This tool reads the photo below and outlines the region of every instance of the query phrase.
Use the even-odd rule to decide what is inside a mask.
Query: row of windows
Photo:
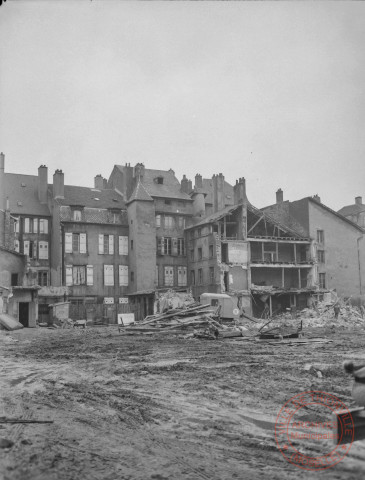
[[[23,233],[35,233],[48,234],[49,229],[48,228],[48,220],[40,218],[27,218],[21,219],[18,217],[14,223],[14,229],[15,233],[19,233],[20,229],[20,224],[22,220],[23,224]]]
[[[87,233],[65,233],[65,253],[87,253]],[[98,234],[98,254],[114,254],[114,235],[108,235]],[[119,255],[128,255],[128,236],[118,236],[118,249]]]
[[[28,241],[30,240],[23,241],[23,249],[21,253],[20,250],[20,244],[19,240],[14,240],[14,249],[15,251],[23,254],[28,256],[32,259],[38,259],[43,260],[41,259],[47,260],[49,257],[49,253],[48,242],[44,241]]]
[[[173,217],[175,216],[167,215],[162,215],[158,214],[160,215],[156,215],[156,226],[157,228],[161,227],[165,229],[169,229],[178,228],[182,229],[185,228],[185,217],[179,216]]]
[[[196,285],[211,284],[215,284],[215,269],[214,267],[210,267],[208,271],[204,271],[203,269],[198,269],[197,272],[195,270],[191,270],[190,275],[191,285]]]
[[[199,261],[206,257],[202,254],[206,253],[203,251],[203,247],[198,247],[197,250],[197,256],[195,256],[195,250],[193,249],[190,250],[190,260],[193,261],[197,260]],[[209,256],[208,258],[210,259],[214,257],[214,247],[213,245],[209,245]]]
[[[185,246],[185,242],[184,238],[161,237],[157,239],[157,253],[161,255],[173,255],[184,256],[186,255]]]
[[[90,286],[94,285],[94,265],[65,265],[65,276],[66,286],[79,285],[86,285]],[[115,272],[114,265],[103,265],[103,274],[104,286],[115,286]],[[128,266],[124,265],[118,265],[118,275],[117,284],[120,286],[128,286],[129,275],[128,270]]]
[[[187,284],[187,268],[183,266],[173,267],[175,266],[164,266],[163,275],[164,275],[163,280],[163,284],[166,286],[171,286],[171,287],[175,285],[175,273],[177,270],[177,286],[186,286]],[[156,267],[156,271],[158,272],[158,267]],[[159,283],[158,280],[157,278],[157,282]]]

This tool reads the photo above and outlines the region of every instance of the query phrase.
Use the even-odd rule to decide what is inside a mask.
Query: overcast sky
[[[276,189],[284,189],[284,199],[293,200],[318,193],[324,203],[336,210],[354,202],[354,197],[365,193],[365,2],[141,2],[70,0],[8,0],[0,9],[0,151],[5,152],[6,172],[36,174],[39,164],[48,165],[50,181],[56,167],[64,170],[66,184],[92,186],[96,173],[109,177],[114,164],[143,162],[147,168],[173,169],[180,181],[184,172],[190,179],[200,172],[205,178],[221,172],[231,184],[244,175],[249,199],[257,208],[274,203]]]

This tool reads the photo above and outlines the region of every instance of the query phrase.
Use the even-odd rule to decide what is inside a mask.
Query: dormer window
[[[164,178],[161,176],[160,176],[155,179],[155,180],[157,184],[163,184],[163,182]]]
[[[81,210],[73,210],[73,220],[76,221],[81,221],[82,217],[82,213]]]

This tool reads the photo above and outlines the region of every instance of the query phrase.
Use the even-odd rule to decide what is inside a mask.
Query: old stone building
[[[336,289],[337,293],[342,296],[360,295],[364,294],[365,270],[365,248],[364,231],[361,226],[326,206],[317,195],[291,202],[283,200],[283,192],[279,189],[275,204],[264,208],[263,211],[268,213],[284,224],[293,227],[302,232],[302,234],[313,239],[316,251],[317,281],[320,288]]]
[[[350,205],[345,206],[338,211],[337,213],[358,224],[360,227],[365,228],[365,204],[363,204],[362,197],[358,195],[355,199],[355,203]]]

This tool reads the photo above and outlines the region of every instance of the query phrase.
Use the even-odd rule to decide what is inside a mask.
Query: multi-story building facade
[[[49,188],[50,208],[52,215],[52,241],[53,249],[51,263],[51,271],[52,285],[57,286],[64,285],[68,287],[68,299],[75,304],[96,303],[113,304],[125,301],[129,283],[128,251],[129,247],[127,214],[124,201],[121,196],[113,190],[64,185],[64,173],[60,170],[56,170],[53,179],[53,185]]]
[[[237,304],[247,311],[260,316],[266,307],[271,313],[295,306],[299,308],[305,307],[309,296],[318,290],[315,284],[315,267],[313,241],[301,235],[295,230],[285,226],[254,207],[246,199],[245,181],[242,177],[234,187],[234,205],[226,207],[206,217],[187,229],[188,269],[194,297],[198,298],[203,292],[226,293],[237,298]]]
[[[283,190],[278,190],[276,198],[276,204],[264,208],[263,211],[268,213],[279,221],[286,225],[294,227],[304,235],[313,239],[315,245],[317,269],[317,281],[320,288],[335,289],[340,296],[362,295],[365,291],[365,249],[364,230],[361,226],[331,209],[322,203],[318,195],[291,202],[283,200]]]

